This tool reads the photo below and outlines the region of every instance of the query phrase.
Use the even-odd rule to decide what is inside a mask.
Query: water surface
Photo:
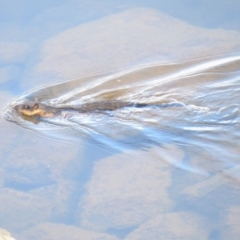
[[[238,239],[239,229],[239,143],[240,58],[239,43],[240,35],[237,20],[222,22],[218,17],[198,18],[207,3],[202,3],[195,15],[191,13],[189,4],[185,4],[185,12],[181,14],[179,5],[161,6],[154,1],[138,4],[134,2],[113,5],[103,2],[102,8],[95,10],[100,6],[92,1],[89,5],[77,2],[53,3],[39,6],[39,12],[32,6],[21,7],[14,19],[7,15],[2,17],[2,26],[8,27],[7,35],[1,41],[1,56],[0,63],[2,120],[0,125],[1,133],[0,197],[0,225],[18,239],[158,239],[163,236],[167,239]],[[41,102],[54,107],[78,106],[89,101],[116,100],[155,104],[169,104],[168,107],[125,108],[100,114],[73,114],[67,117],[48,119],[37,124],[24,120],[13,111],[13,106],[27,100]],[[20,11],[25,14],[29,7],[29,13],[24,22]],[[180,107],[173,107],[172,103],[178,103]],[[233,13],[234,7],[228,5]],[[28,24],[26,19],[33,19]],[[207,9],[211,11],[210,4]]]

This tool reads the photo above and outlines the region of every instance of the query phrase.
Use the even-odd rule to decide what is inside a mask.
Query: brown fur
[[[15,106],[15,108],[16,112],[22,116],[26,117],[39,117],[50,118],[55,116],[61,114],[62,111],[67,111],[71,112],[73,111],[81,113],[88,113],[93,112],[98,113],[108,111],[112,111],[120,108],[132,106],[138,106],[135,104],[130,102],[126,102],[111,100],[109,101],[102,101],[83,104],[81,106],[73,108],[74,107],[62,108],[58,108],[47,106],[43,104],[39,103],[31,104],[22,104]]]
[[[34,116],[45,117],[49,118],[50,117],[54,117],[56,113],[56,110],[54,108],[50,107],[48,107],[45,105],[37,103],[35,103],[35,104],[31,106],[27,104],[23,104],[19,105],[16,106],[15,109],[17,112],[18,113],[25,116],[34,117]]]

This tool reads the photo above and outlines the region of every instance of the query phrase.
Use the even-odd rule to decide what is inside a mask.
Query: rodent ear
[[[39,108],[39,104],[37,102],[35,105],[34,103],[33,109],[36,110]]]

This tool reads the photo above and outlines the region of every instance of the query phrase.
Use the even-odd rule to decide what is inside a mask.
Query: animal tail
[[[135,102],[134,107],[138,108],[151,107],[164,108],[179,107],[185,107],[185,104],[177,102],[173,102],[175,103],[164,103],[154,104],[140,103],[136,103]]]

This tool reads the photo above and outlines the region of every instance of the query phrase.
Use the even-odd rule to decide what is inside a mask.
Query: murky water
[[[2,82],[1,99],[2,114],[1,127],[0,202],[0,227],[9,230],[16,239],[231,239],[238,239],[240,226],[240,180],[239,149],[240,101],[240,33],[233,23],[220,24],[217,29],[207,29],[203,21],[195,27],[197,17],[191,17],[192,25],[159,11],[165,9],[169,14],[169,9],[152,2],[154,9],[127,7],[118,8],[108,6],[110,10],[101,10],[90,22],[76,19],[72,15],[72,22],[64,25],[56,22],[56,33],[38,31],[37,35],[42,37],[37,41],[32,38],[32,43],[15,43],[15,54],[10,51],[14,46],[5,44],[2,75],[6,81]],[[37,124],[20,117],[13,107],[25,101],[40,102],[56,108],[78,107],[85,103],[110,100],[150,104],[144,108],[128,107],[109,111],[84,113],[72,112],[49,118],[41,118]],[[54,11],[48,8],[35,19],[43,23],[43,16],[47,16]],[[41,48],[34,53],[30,50],[35,42]],[[8,69],[14,69],[12,75],[7,75]],[[60,18],[62,5],[56,15]],[[75,4],[66,5],[70,10]]]

